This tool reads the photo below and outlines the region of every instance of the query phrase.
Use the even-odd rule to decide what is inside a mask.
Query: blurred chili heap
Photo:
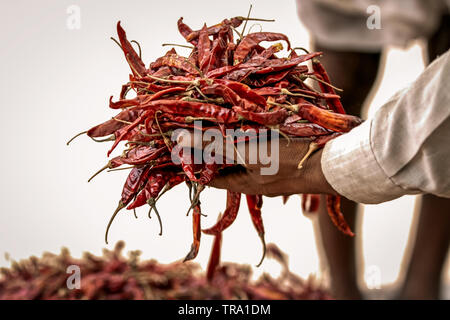
[[[305,281],[287,270],[285,256],[272,244],[268,244],[268,255],[278,260],[283,265],[283,272],[279,278],[275,279],[265,274],[256,281],[251,281],[251,267],[227,263],[218,268],[212,281],[208,281],[197,264],[177,262],[169,264],[160,264],[154,260],[139,262],[139,252],[130,252],[127,259],[121,254],[125,244],[119,241],[112,252],[105,249],[102,257],[98,257],[86,252],[81,259],[74,259],[66,248],[58,255],[46,253],[41,258],[33,257],[17,262],[13,262],[11,268],[0,268],[0,300],[17,299],[300,299],[329,299],[328,294],[310,279]],[[81,273],[80,289],[69,289],[66,284],[68,278],[67,267],[72,265],[79,266]]]

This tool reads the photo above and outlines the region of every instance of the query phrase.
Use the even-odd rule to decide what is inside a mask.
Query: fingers
[[[245,172],[233,172],[222,174],[213,179],[208,185],[209,186],[220,189],[225,189],[234,192],[249,194],[258,194],[258,190],[254,187],[260,187],[255,184],[253,186],[251,182],[251,177]]]
[[[220,132],[213,139],[205,138],[200,131],[196,137],[196,132],[187,130],[180,130],[175,138],[180,147],[194,148],[202,153],[196,157],[206,163],[215,162],[219,164],[233,164],[220,170],[220,174],[213,179],[208,185],[212,187],[248,194],[262,194],[266,196],[272,196],[287,195],[299,193],[320,193],[324,191],[321,172],[319,152],[311,154],[301,170],[298,169],[298,164],[308,150],[311,140],[306,138],[292,139],[288,142],[284,139],[273,139],[262,144],[258,140],[250,139],[242,139],[238,142],[232,138],[227,141]]]
[[[225,137],[218,131],[213,134],[210,132],[204,135],[200,132],[185,129],[181,129],[175,131],[172,137],[172,140],[177,142],[178,145],[183,148],[194,148],[192,149],[202,150],[203,157],[206,163],[207,162],[212,159],[217,163],[238,164],[246,166],[249,162],[249,147],[249,143],[242,142],[235,144],[233,140]]]
[[[219,189],[225,189],[234,192],[253,195],[263,195],[269,197],[274,197],[282,195],[289,195],[293,194],[279,183],[257,183],[253,178],[251,173],[245,172],[233,172],[218,176],[207,185]]]
[[[231,173],[222,176],[218,176],[213,179],[208,185],[208,186],[220,189],[226,189],[235,192],[240,192],[240,190],[235,190],[234,186],[236,185],[235,181],[238,180],[240,174],[238,173]]]

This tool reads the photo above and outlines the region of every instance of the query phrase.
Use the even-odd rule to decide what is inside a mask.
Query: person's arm
[[[378,203],[388,201],[406,194],[428,193],[444,197],[450,197],[450,51],[428,67],[410,87],[400,92],[379,109],[375,115],[351,131],[327,143],[324,149],[313,154],[305,163],[302,169],[297,169],[297,164],[307,151],[310,141],[306,139],[293,139],[289,144],[281,142],[279,146],[279,169],[274,175],[262,175],[260,163],[226,169],[210,182],[210,186],[242,193],[275,196],[308,193],[338,194],[360,203]]]
[[[327,143],[322,154],[321,162],[324,175],[332,188],[345,197],[360,203],[379,203],[394,199],[406,194],[429,193],[444,197],[450,197],[450,52],[447,53],[430,65],[410,87],[400,92],[378,110],[372,118],[350,132]]]

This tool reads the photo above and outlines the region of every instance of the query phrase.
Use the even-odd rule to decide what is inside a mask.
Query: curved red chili
[[[316,124],[312,123],[303,123],[293,122],[295,123],[283,124],[278,127],[280,131],[287,134],[299,137],[318,136],[323,135],[327,135],[331,133],[330,131]]]
[[[279,109],[275,111],[269,112],[255,112],[244,110],[243,108],[235,106],[233,109],[236,113],[246,119],[260,124],[267,125],[275,125],[283,121],[289,116],[289,112],[285,109]]]
[[[102,137],[113,134],[113,133],[127,125],[126,122],[131,122],[135,121],[139,114],[139,111],[133,110],[123,110],[117,115],[112,119],[108,120],[101,124],[95,126],[87,131],[87,135],[94,138],[97,137]],[[125,121],[123,122],[117,120],[119,120]]]
[[[331,84],[330,78],[329,77],[325,69],[318,59],[312,59],[312,65],[313,69],[315,72],[317,77],[322,78],[320,79],[327,83]],[[345,114],[345,111],[339,98],[332,98],[330,99],[329,99],[332,110],[338,113]],[[332,87],[322,83],[323,82],[319,82],[319,85],[323,93],[335,94],[335,90]]]
[[[117,24],[117,31],[122,49],[129,64],[133,73],[133,74],[137,75],[141,77],[145,75],[147,72],[145,65],[140,58],[133,48],[131,44],[127,39],[124,29],[120,26],[120,20]]]
[[[362,120],[358,117],[349,115],[336,113],[325,110],[314,105],[313,104],[305,102],[298,104],[298,113],[302,118],[319,125],[327,129],[332,130],[338,132],[347,132],[362,123]]]
[[[181,35],[189,42],[190,42],[195,45],[197,44],[197,40],[195,39],[188,39],[188,36],[193,32],[191,28],[183,22],[183,17],[180,17],[177,23],[178,29]]]
[[[248,53],[254,48],[262,41],[272,41],[283,40],[287,42],[289,51],[291,47],[289,40],[286,35],[280,33],[264,32],[258,32],[256,33],[251,33],[244,37],[237,47],[234,54],[234,60],[236,64],[244,60]]]
[[[220,220],[213,226],[207,229],[201,230],[206,234],[217,234],[222,232],[232,224],[235,220],[237,216],[239,209],[241,197],[241,194],[235,192],[227,191],[227,195],[226,208],[224,213]]]
[[[341,231],[345,234],[350,236],[354,236],[354,234],[351,230],[346,221],[341,211],[340,210],[340,196],[336,196],[328,195],[326,196],[327,206],[327,210],[330,217],[335,226]]]
[[[199,205],[195,205],[194,207],[193,214],[193,242],[191,246],[191,248],[189,252],[186,256],[183,261],[184,262],[194,259],[197,255],[199,250],[201,234],[201,210]]]
[[[263,252],[262,257],[260,261],[257,266],[261,265],[264,259],[266,253],[265,232],[261,214],[262,200],[262,195],[246,195],[247,204],[251,217],[252,222],[261,240],[263,248]]]

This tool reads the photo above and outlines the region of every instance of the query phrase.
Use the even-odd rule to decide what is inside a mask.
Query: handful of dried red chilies
[[[116,214],[123,208],[132,209],[148,204],[161,220],[155,205],[162,193],[184,182],[189,186],[193,213],[193,243],[185,260],[195,259],[199,249],[201,232],[218,236],[236,219],[242,195],[228,191],[225,212],[214,226],[202,231],[200,226],[201,212],[199,198],[200,192],[226,164],[204,164],[173,163],[170,154],[175,145],[170,139],[170,133],[177,128],[195,128],[194,120],[202,120],[202,128],[241,129],[275,128],[283,135],[289,137],[308,137],[312,139],[309,152],[299,164],[299,169],[310,154],[338,135],[348,131],[362,122],[359,118],[346,114],[325,70],[319,60],[321,52],[298,54],[285,34],[268,32],[254,32],[244,36],[238,32],[239,38],[235,40],[233,32],[245,21],[258,19],[238,17],[224,20],[219,24],[194,31],[183,22],[183,18],[178,19],[178,29],[193,49],[188,57],[179,56],[174,48],[146,67],[140,56],[135,50],[119,22],[117,28],[120,46],[131,69],[130,81],[123,85],[118,102],[110,99],[109,107],[120,110],[115,117],[88,130],[87,135],[97,141],[114,141],[108,155],[115,149],[120,142],[125,141],[127,148],[122,155],[112,158],[102,170],[118,168],[123,165],[132,165],[131,170],[125,183],[118,206],[108,225],[107,232]],[[264,228],[261,213],[262,195],[245,195],[254,226],[262,240],[265,253]],[[345,234],[353,235],[339,208],[339,196],[328,196],[327,203],[329,215],[336,226]],[[276,43],[266,48],[259,45],[263,41],[281,41],[287,45],[288,57],[280,58],[275,55],[284,48],[282,43]],[[212,270],[218,265],[220,245],[212,254]],[[306,83],[307,78],[319,83],[320,90],[316,90]],[[126,99],[127,93],[131,90],[135,91],[137,97]],[[304,62],[311,62],[312,69],[308,67]]]

